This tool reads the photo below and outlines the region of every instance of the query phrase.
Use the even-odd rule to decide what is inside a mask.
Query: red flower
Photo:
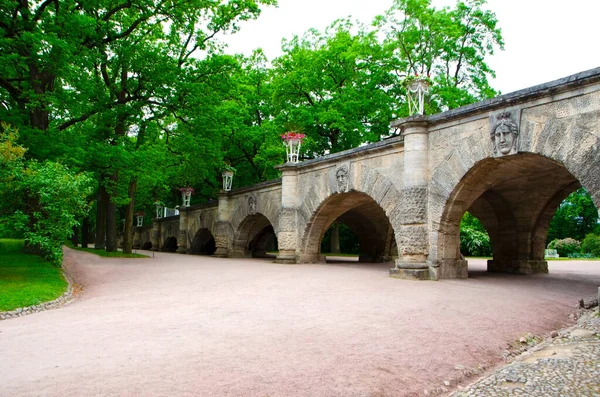
[[[305,134],[304,134],[291,131],[289,132],[287,132],[281,135],[282,140],[286,141],[295,140],[302,140],[305,138]]]

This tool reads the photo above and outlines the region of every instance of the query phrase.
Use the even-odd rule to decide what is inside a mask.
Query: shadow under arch
[[[467,278],[467,261],[460,256],[460,222],[463,214],[468,211],[478,218],[489,233],[492,249],[493,259],[488,262],[488,271],[527,274],[548,272],[547,263],[544,259],[545,242],[551,218],[562,201],[571,193],[580,187],[582,183],[561,163],[538,154],[521,153],[498,158],[487,158],[478,162],[460,179],[447,200],[439,224],[437,245],[439,266],[438,274],[439,278]]]
[[[394,230],[384,210],[372,197],[365,193],[354,191],[350,192],[333,194],[323,201],[319,207],[313,214],[306,226],[302,237],[299,255],[299,263],[306,263],[318,262],[322,259],[320,249],[322,239],[329,227],[337,220],[347,225],[358,237],[361,248],[360,262],[381,262],[390,260],[392,256],[397,256],[397,252],[392,252],[395,247],[395,241]]]
[[[213,255],[216,250],[216,245],[214,237],[210,230],[207,228],[200,228],[196,233],[191,243],[188,251],[190,254],[203,255]]]
[[[178,247],[176,238],[172,236],[171,236],[166,239],[165,240],[161,249],[162,252],[176,252]]]
[[[273,226],[267,217],[261,213],[256,213],[247,216],[240,222],[234,235],[230,257],[256,257],[275,258],[275,256],[267,253],[277,250],[277,237]]]

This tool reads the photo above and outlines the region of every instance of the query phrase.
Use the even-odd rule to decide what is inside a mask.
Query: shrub
[[[62,261],[62,242],[71,235],[74,226],[78,224],[77,217],[87,214],[88,205],[86,199],[91,193],[91,178],[87,174],[75,173],[62,164],[48,161],[40,162],[23,158],[26,149],[16,144],[18,134],[7,126],[0,123],[0,197],[0,237],[23,237],[26,242],[26,251],[39,253],[57,267]]]
[[[24,240],[20,239],[0,239],[0,254],[17,253],[22,251],[24,247]]]
[[[595,256],[589,253],[579,253],[575,252],[577,253],[572,253],[568,255],[568,258],[578,258],[591,259],[595,257]]]
[[[489,235],[485,232],[483,232],[471,227],[462,227],[460,231],[461,252],[466,256],[491,256],[492,253]]]
[[[571,254],[579,252],[581,244],[580,242],[572,238],[566,238],[564,239],[556,239],[550,242],[547,249],[556,249],[560,257],[567,257]]]
[[[584,239],[581,245],[581,252],[583,253],[592,255],[594,257],[600,257],[600,235],[592,233],[589,233]]]

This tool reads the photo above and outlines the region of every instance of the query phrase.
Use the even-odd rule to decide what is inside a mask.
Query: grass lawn
[[[68,284],[64,278],[61,270],[38,256],[18,253],[5,253],[0,255],[0,311],[7,311],[22,307],[35,305],[56,299],[67,290]]]
[[[103,250],[91,248],[84,248],[71,246],[69,247],[73,249],[90,253],[100,256],[106,257],[129,258],[147,258],[149,256],[135,253],[131,254],[125,254],[121,251],[113,252],[107,252]]]

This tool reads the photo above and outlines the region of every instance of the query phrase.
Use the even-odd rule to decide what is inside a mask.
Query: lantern
[[[226,191],[230,191],[232,187],[232,182],[234,174],[234,170],[232,169],[224,169],[222,172],[223,186],[223,190]]]
[[[305,137],[305,134],[294,132],[287,132],[281,136],[283,143],[286,148],[287,162],[295,163],[299,163],[299,154],[302,143]]]
[[[164,205],[162,202],[158,201],[157,201],[154,203],[156,208],[156,218],[162,218],[164,214]]]
[[[182,194],[182,207],[188,207],[190,206],[191,196],[194,191],[195,190],[191,187],[183,187],[185,188],[180,188],[180,190]]]
[[[424,114],[424,98],[429,92],[430,82],[426,79],[416,77],[418,78],[410,81],[407,86],[409,113],[411,116],[415,114],[422,115]]]
[[[144,215],[146,215],[142,212],[137,212],[135,213],[136,219],[136,227],[142,227],[143,225],[144,219]]]

